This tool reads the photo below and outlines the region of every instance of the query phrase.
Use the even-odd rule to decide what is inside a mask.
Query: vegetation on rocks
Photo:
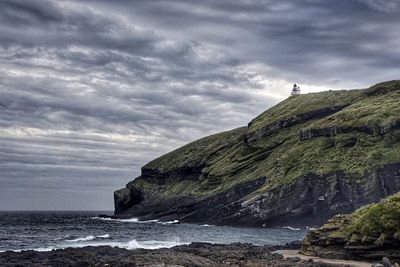
[[[400,192],[384,199],[377,203],[364,206],[349,215],[338,215],[329,220],[326,224],[319,228],[311,230],[304,240],[301,252],[306,255],[318,256],[332,258],[353,258],[380,259],[385,256],[395,259],[400,259]]]
[[[367,242],[373,242],[378,245],[382,245],[389,240],[394,240],[400,242],[400,192],[394,195],[384,199],[377,203],[368,205],[361,208],[352,214],[350,224],[347,226],[340,230],[347,235],[349,239],[354,239],[361,238],[362,241]]]
[[[186,209],[180,199],[191,199],[196,203],[207,198],[217,197],[212,202],[224,206],[222,194],[232,202],[240,201],[241,205],[224,209],[218,206],[222,216],[258,218],[248,221],[263,225],[268,218],[276,218],[285,212],[288,217],[320,213],[328,217],[339,212],[350,212],[362,205],[376,201],[383,197],[400,189],[400,181],[395,174],[400,167],[400,98],[400,81],[390,81],[375,85],[367,89],[330,91],[292,96],[266,111],[250,122],[248,126],[217,134],[200,139],[158,158],[143,166],[141,176],[128,184],[127,188],[140,193],[144,200],[141,211],[137,216],[141,216],[145,211],[150,210],[149,206],[170,209],[171,215],[179,208],[180,212],[194,214],[192,202],[185,203]],[[305,191],[295,203],[292,194],[297,187]],[[251,190],[241,191],[240,186],[253,183]],[[129,199],[125,201],[118,199],[122,194],[116,193],[116,203],[130,203]],[[157,212],[150,212],[151,216],[156,217]],[[126,207],[117,210],[123,213]],[[135,199],[135,205],[142,201]],[[201,207],[210,210],[209,206]]]

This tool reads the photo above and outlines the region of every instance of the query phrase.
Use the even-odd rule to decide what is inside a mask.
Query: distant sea
[[[45,212],[26,212],[17,211],[13,212],[0,212],[0,252],[28,250],[47,251],[54,249],[73,247],[96,246],[107,245],[130,249],[142,248],[153,249],[168,247],[196,242],[227,243],[239,242],[252,243],[258,245],[277,245],[301,239],[306,235],[306,228],[279,227],[271,228],[253,228],[220,226],[193,224],[177,224],[177,221],[161,222],[156,220],[148,221],[140,221],[134,218],[130,219],[113,220],[98,217],[98,214],[112,214],[112,212],[101,211],[91,212],[78,211],[58,212],[51,211]]]

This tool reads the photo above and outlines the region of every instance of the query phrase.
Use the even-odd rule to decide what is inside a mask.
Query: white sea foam
[[[107,246],[125,248],[131,250],[142,248],[145,249],[150,249],[169,248],[180,245],[187,244],[189,243],[182,243],[178,241],[180,240],[174,241],[156,241],[158,240],[139,241],[134,239],[129,241],[123,242],[112,241],[104,242],[96,242],[89,240],[93,242],[77,242],[67,243],[45,247],[34,248],[26,249],[27,250],[32,250],[36,251],[43,252],[51,251],[55,249],[64,249],[69,247],[74,248],[81,248],[87,246]],[[12,250],[10,251],[18,252],[25,251],[23,250]],[[1,253],[6,251],[0,251]]]
[[[108,234],[103,234],[105,235],[99,235],[95,237],[97,238],[110,238],[110,235]]]
[[[175,220],[171,221],[165,221],[159,222],[160,224],[165,225],[178,224],[179,222],[179,220]]]
[[[137,218],[121,219],[104,218],[100,217],[92,217],[92,219],[102,220],[107,221],[126,222],[133,223],[154,223],[160,221],[156,219],[152,220],[146,220],[142,221]]]
[[[116,221],[125,222],[129,222],[138,223],[139,221],[139,219],[137,218],[131,218],[129,219],[113,219]]]
[[[88,235],[90,236],[82,237],[70,240],[65,240],[68,242],[75,242],[88,241],[96,239],[94,238],[96,237],[92,235]]]
[[[52,251],[53,249],[57,249],[57,247],[49,246],[50,247],[42,248],[38,248],[22,249],[8,250],[4,250],[0,251],[0,253],[11,251],[14,252],[20,252],[30,250],[38,251],[39,252],[43,252]]]
[[[160,220],[155,219],[154,220],[150,220],[138,221],[138,223],[155,223],[159,221]]]
[[[170,248],[178,245],[182,245],[183,244],[178,241],[158,241],[154,240],[146,241],[137,241],[134,239],[129,242],[128,245],[127,249],[136,249],[140,248],[149,249]]]
[[[210,227],[215,225],[206,224],[200,225],[202,227]]]
[[[103,234],[105,235],[101,235],[95,236],[91,235],[84,237],[82,237],[70,240],[65,240],[68,242],[84,242],[94,240],[97,238],[110,238],[110,235],[108,234]]]
[[[289,226],[285,226],[281,228],[292,230],[295,231],[299,231],[302,229],[298,228],[297,228]]]
[[[112,221],[115,220],[110,218],[96,217],[91,217],[91,219],[100,220],[108,221]]]

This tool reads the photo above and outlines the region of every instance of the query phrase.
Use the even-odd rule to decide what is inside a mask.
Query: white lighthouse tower
[[[297,86],[297,84],[294,84],[293,87],[291,94],[291,96],[293,96],[300,95],[301,93],[300,86]]]

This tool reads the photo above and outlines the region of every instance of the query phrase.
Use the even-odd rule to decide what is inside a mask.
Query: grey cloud
[[[10,0],[3,0],[1,4],[0,17],[0,21],[4,24],[11,26],[26,26],[33,23],[47,24],[62,21],[63,19],[62,13],[57,9],[48,1],[32,1]]]
[[[400,9],[400,3],[396,0],[359,0],[360,2],[365,4],[372,9],[375,10],[383,12],[392,13],[398,12]]]
[[[334,89],[344,87],[363,87],[379,81],[397,78],[400,62],[398,29],[400,21],[395,10],[399,9],[396,1],[340,0],[335,2],[314,0],[287,1],[254,0],[246,1],[214,0],[136,1],[19,1],[0,0],[0,210],[13,203],[16,208],[65,208],[72,198],[83,198],[87,203],[85,207],[80,207],[78,202],[71,202],[72,208],[112,208],[112,191],[122,186],[140,173],[140,167],[153,158],[205,135],[244,125],[253,117],[287,95],[291,81]],[[57,198],[57,192],[61,199],[48,205],[42,195],[51,200]],[[30,198],[34,204],[28,205]]]
[[[397,32],[394,27],[398,27],[399,21],[395,13],[390,14],[379,12],[371,8],[367,1],[338,1],[332,2],[324,1],[305,0],[301,1],[249,1],[237,3],[230,1],[188,1],[175,1],[171,4],[164,2],[151,5],[143,5],[143,10],[151,10],[158,15],[140,19],[156,24],[161,20],[163,29],[175,33],[177,29],[187,31],[198,28],[195,32],[196,38],[206,38],[211,41],[220,42],[230,49],[234,49],[237,56],[243,60],[260,60],[276,69],[275,74],[287,79],[299,78],[303,80],[325,84],[331,80],[330,76],[334,73],[346,80],[352,79],[350,75],[354,76],[354,81],[358,80],[355,76],[362,75],[368,76],[359,65],[368,65],[368,70],[381,68],[385,63],[388,68],[396,67],[399,63],[398,53],[395,49],[398,43]],[[383,48],[382,40],[390,40],[394,43],[389,50]],[[139,8],[134,17],[147,13]],[[360,73],[348,74],[351,69],[358,69]],[[203,24],[207,25],[205,33],[202,29]],[[386,75],[381,76],[369,82],[374,82]],[[382,1],[381,3],[389,3],[393,1]],[[254,9],[245,6],[258,7]],[[235,45],[230,46],[234,41]]]

